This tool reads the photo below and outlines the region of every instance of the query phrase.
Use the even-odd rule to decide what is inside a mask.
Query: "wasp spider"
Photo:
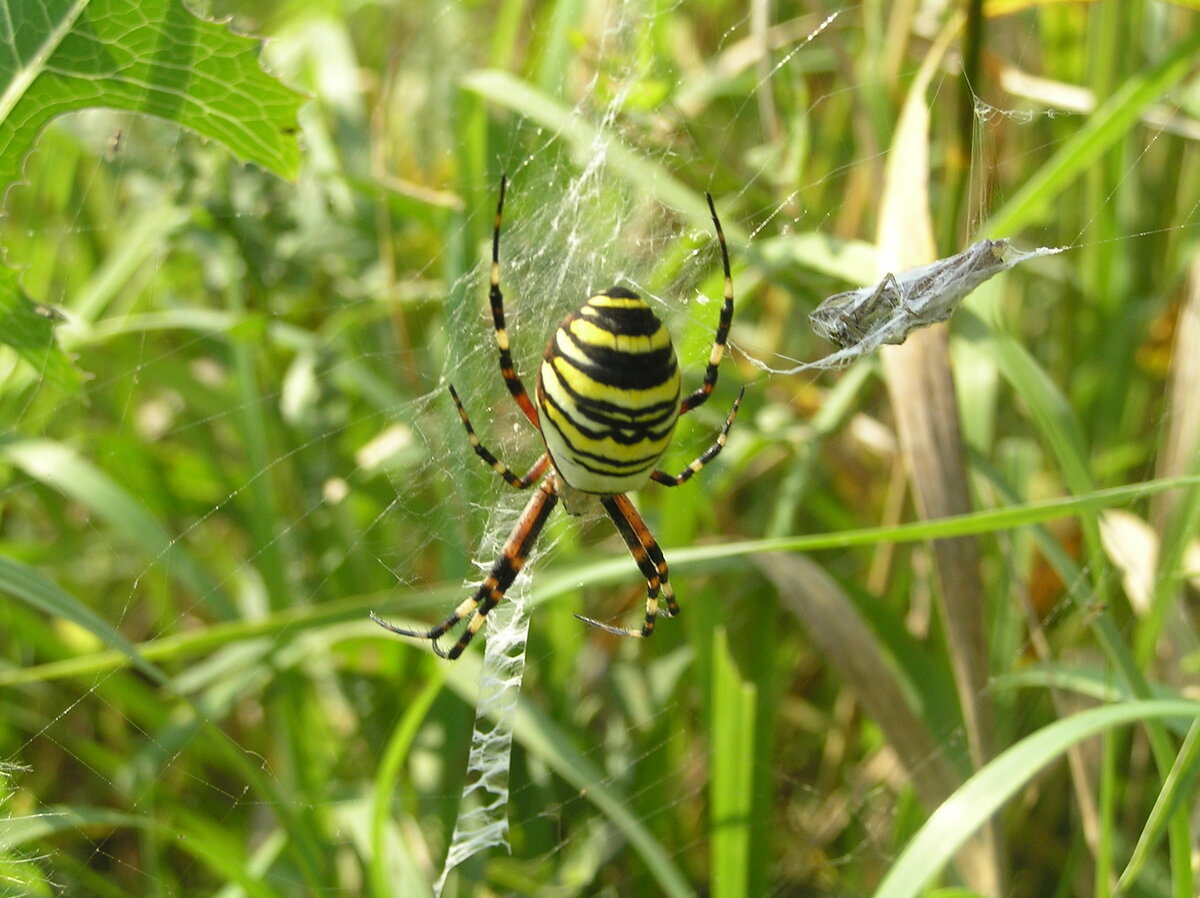
[[[560,497],[569,512],[581,512],[590,498],[597,499],[614,523],[647,582],[646,612],[641,627],[619,628],[577,615],[583,621],[613,634],[644,638],[652,635],[662,599],[667,617],[680,611],[668,577],[668,565],[653,535],[625,493],[653,480],[670,488],[685,483],[721,452],[743,396],[740,391],[715,442],[676,476],[655,468],[669,444],[678,417],[703,404],[713,392],[732,319],[733,293],[727,244],[710,194],[706,196],[721,250],[724,278],[724,301],[702,386],[680,401],[681,379],[670,335],[646,302],[630,290],[615,285],[593,296],[565,319],[549,341],[538,375],[535,405],[514,368],[506,327],[500,282],[499,243],[506,179],[502,178],[493,232],[490,301],[502,375],[513,398],[531,425],[541,433],[546,451],[524,476],[518,476],[481,443],[453,386],[449,389],[474,452],[515,489],[538,485],[487,577],[443,622],[423,632],[396,627],[371,613],[372,620],[394,633],[429,640],[437,654],[454,660],[463,652],[516,577]],[[443,653],[437,640],[469,615],[469,622],[454,647]]]

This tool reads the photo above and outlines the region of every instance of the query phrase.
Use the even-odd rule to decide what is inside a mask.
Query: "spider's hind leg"
[[[612,626],[581,615],[574,615],[581,621],[615,635],[646,639],[653,634],[656,620],[659,614],[669,618],[679,613],[679,607],[669,580],[668,566],[660,548],[640,515],[625,494],[601,496],[600,501],[612,520],[647,582],[647,598],[645,615],[641,628],[623,628]],[[660,610],[660,598],[667,606]]]
[[[488,614],[502,599],[525,563],[550,513],[559,500],[553,477],[548,477],[543,480],[525,508],[487,577],[470,597],[462,602],[442,623],[424,632],[400,628],[386,622],[371,612],[371,619],[391,632],[410,637],[430,640],[435,653],[450,660],[458,658],[482,627]],[[458,641],[446,652],[442,651],[436,640],[469,615],[470,619]]]
[[[368,612],[370,619],[378,625],[389,631],[400,635],[414,638],[430,640],[433,651],[440,657],[446,657],[446,653],[439,646],[437,640],[447,632],[465,616],[474,610],[478,603],[473,597],[461,605],[442,623],[426,631],[418,631],[399,627],[384,620],[373,611]]]

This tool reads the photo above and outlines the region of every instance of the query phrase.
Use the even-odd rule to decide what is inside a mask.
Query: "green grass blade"
[[[22,469],[29,475],[82,504],[98,517],[104,520],[129,543],[142,550],[149,564],[160,565],[184,586],[193,592],[223,618],[234,618],[235,610],[218,585],[184,548],[182,543],[157,522],[137,499],[100,469],[65,445],[47,440],[26,440],[0,444],[0,458]]]
[[[1152,701],[1127,702],[1092,709],[1055,722],[1025,738],[1002,753],[973,776],[943,805],[934,813],[901,853],[874,894],[874,898],[915,898],[940,872],[966,840],[1010,800],[1042,769],[1062,756],[1068,747],[1097,734],[1128,723],[1174,718],[1194,718],[1200,715],[1200,704],[1186,701]]]
[[[1147,861],[1151,852],[1171,824],[1173,818],[1181,808],[1181,804],[1194,795],[1193,787],[1200,770],[1200,720],[1195,720],[1189,729],[1175,761],[1167,775],[1129,861],[1118,881],[1116,893],[1127,892],[1137,880]]]
[[[651,834],[624,797],[615,790],[608,779],[571,741],[559,726],[522,696],[519,701],[514,726],[514,737],[528,751],[536,755],[567,782],[581,790],[594,805],[601,810],[641,857],[665,895],[675,898],[687,898],[696,894],[665,848]],[[468,652],[455,662],[447,677],[449,686],[468,702],[474,701],[478,690],[478,676],[481,659]]]
[[[1200,477],[1180,477],[1148,481],[1082,495],[985,510],[945,519],[847,531],[730,542],[672,549],[671,570],[680,574],[730,569],[730,561],[765,552],[794,551],[808,552],[825,549],[923,541],[933,538],[1004,531],[1105,508],[1122,506],[1152,495],[1200,484]],[[392,591],[388,596],[354,596],[316,606],[305,606],[283,610],[254,620],[241,620],[216,624],[204,630],[178,634],[138,644],[136,648],[147,660],[193,657],[234,641],[265,635],[277,635],[365,617],[372,608],[386,614],[392,608],[431,610],[446,607],[461,590],[457,583],[417,589]],[[630,580],[628,559],[620,554],[600,561],[540,572],[532,592],[532,602],[538,606],[586,586],[618,584]],[[78,676],[87,676],[127,663],[124,653],[108,651],[13,671],[0,671],[0,686]]]
[[[979,233],[993,237],[1009,235],[1028,225],[1043,214],[1052,201],[1134,125],[1149,105],[1158,101],[1193,69],[1200,50],[1200,32],[1181,43],[1155,64],[1126,81],[1047,162],[1025,179],[1024,184],[1010,200],[983,225]]]
[[[755,823],[752,812],[755,739],[755,717],[757,693],[754,683],[743,679],[730,653],[725,627],[719,627],[714,635],[713,694],[711,725],[712,736],[710,794],[711,798],[710,825],[712,842],[711,873],[711,894],[716,898],[739,898],[746,894],[751,872],[749,866]]]
[[[144,673],[160,684],[166,684],[167,678],[159,669],[145,660],[128,640],[99,615],[35,570],[0,554],[0,590],[22,600],[44,612],[70,621],[92,633]]]
[[[276,893],[248,869],[243,856],[232,835],[209,825],[197,826],[197,822],[169,824],[150,818],[87,807],[57,807],[33,815],[0,819],[0,851],[31,843],[55,834],[100,827],[105,830],[124,828],[151,831],[204,863],[218,875],[239,884],[245,894],[254,898],[276,898]]]
[[[552,130],[581,154],[589,154],[602,142],[607,160],[613,170],[641,192],[668,206],[684,212],[697,227],[711,227],[711,218],[703,197],[678,179],[667,170],[624,144],[616,132],[603,132],[584,117],[574,115],[567,106],[510,73],[493,70],[479,70],[471,73],[463,79],[464,87],[480,95]],[[723,228],[731,241],[745,243],[746,233],[734,222],[723,222]]]
[[[409,704],[389,739],[376,769],[371,825],[371,846],[370,873],[376,898],[385,898],[390,895],[401,896],[433,894],[429,882],[417,882],[404,846],[396,846],[402,857],[397,857],[391,845],[392,834],[388,824],[401,767],[408,758],[413,742],[433,703],[445,685],[445,667],[438,667],[422,688],[415,701]]]

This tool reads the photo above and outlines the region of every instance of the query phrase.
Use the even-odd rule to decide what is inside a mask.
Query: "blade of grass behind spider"
[[[1087,122],[1042,166],[1023,182],[1022,186],[1003,207],[987,220],[979,233],[986,236],[1000,236],[1010,234],[1039,217],[1061,192],[1100,157],[1104,151],[1136,124],[1145,109],[1174,87],[1193,69],[1196,55],[1200,50],[1200,33],[1183,42],[1154,65],[1130,77],[1111,97],[1092,113]]]
[[[923,713],[914,709],[913,694],[937,681],[921,668],[917,651],[902,657],[884,647],[851,598],[821,568],[802,556],[775,552],[756,557],[757,564],[779,588],[783,605],[799,619],[841,678],[854,692],[873,721],[878,724],[910,775],[920,800],[931,811],[941,805],[962,781],[962,775],[948,755],[946,746],[939,745],[933,731],[942,726],[926,709]],[[963,847],[958,857],[964,868],[970,869],[989,864],[986,844],[976,839]],[[929,704],[929,695],[917,700],[917,704]]]
[[[914,499],[922,518],[936,518],[969,512],[971,504],[954,383],[950,375],[947,328],[943,325],[917,332],[903,346],[887,347],[882,354],[889,394]],[[924,264],[937,258],[928,198],[929,120],[926,89],[957,26],[952,22],[941,35],[912,84],[898,122],[887,162],[878,229],[879,275]],[[939,608],[946,632],[947,646],[974,766],[981,767],[993,754],[993,722],[987,697],[988,656],[983,617],[984,606],[978,543],[970,537],[933,542]],[[1000,894],[1005,877],[999,829],[990,823],[981,829],[982,848],[969,861],[962,859],[963,874],[981,894]]]
[[[639,855],[666,896],[694,896],[694,891],[666,848],[650,833],[629,801],[575,744],[570,736],[523,695],[518,697],[514,734],[516,741],[574,787],[605,815]],[[476,699],[481,658],[475,653],[464,653],[447,672],[446,684],[471,705]]]
[[[1070,493],[1083,494],[1094,490],[1080,424],[1066,399],[1027,351],[1010,336],[988,328],[967,309],[959,317],[959,329],[995,361],[998,369],[1030,412],[1044,438],[1054,451],[1059,469]],[[1139,698],[1150,698],[1150,690],[1142,670],[1108,616],[1102,615],[1095,622],[1093,630],[1109,658]],[[1172,814],[1169,831],[1176,892],[1180,896],[1190,894],[1192,878],[1186,859],[1190,854],[1190,827],[1185,813]],[[1107,601],[1108,577],[1095,514],[1083,514],[1080,519],[1093,585],[1093,595],[1102,605]],[[1146,730],[1158,770],[1164,778],[1172,767],[1175,755],[1171,740],[1160,721],[1147,720]]]
[[[714,635],[712,674],[713,680],[711,763],[709,824],[712,842],[710,865],[710,882],[714,898],[738,898],[746,893],[750,880],[752,843],[755,831],[753,809],[753,780],[755,761],[755,710],[757,690],[754,682],[743,677],[730,651],[725,627],[720,625]]]
[[[1196,638],[1187,615],[1181,614],[1178,605],[1180,571],[1187,546],[1200,528],[1196,518],[1200,513],[1200,490],[1193,489],[1178,495],[1159,497],[1151,506],[1151,522],[1161,537],[1156,584],[1150,611],[1138,633],[1139,657],[1148,658],[1161,637],[1171,641],[1175,657],[1182,657],[1192,650]],[[1200,254],[1196,254],[1189,270],[1188,283],[1177,323],[1172,351],[1166,420],[1167,431],[1157,466],[1158,476],[1195,471],[1200,457],[1200,404],[1194,400],[1200,389]],[[1164,626],[1169,617],[1172,626]]]
[[[600,132],[595,125],[571,113],[565,105],[509,73],[495,70],[477,70],[465,76],[462,83],[465,88],[551,130],[568,144],[582,151],[590,152],[595,145],[603,142],[607,161],[615,172],[640,191],[685,214],[696,227],[706,228],[712,224],[704,199],[658,164],[646,158],[625,144],[616,133]],[[722,223],[730,243],[743,244],[747,238],[745,231],[736,222]]]
[[[766,552],[810,552],[997,532],[1067,517],[1092,514],[1098,509],[1122,507],[1166,491],[1200,486],[1200,478],[1190,477],[1142,482],[1081,495],[984,510],[952,518],[865,529],[683,547],[672,552],[672,571],[706,573],[736,570],[739,558]],[[352,596],[315,605],[299,606],[251,620],[240,620],[138,643],[135,648],[146,661],[178,660],[206,654],[222,646],[242,640],[324,627],[345,620],[365,621],[369,609],[391,616],[419,610],[426,614],[446,606],[460,591],[459,581],[413,589],[393,589],[382,595]],[[536,607],[555,600],[583,586],[604,586],[622,583],[628,577],[628,559],[616,556],[599,561],[544,570],[532,596]],[[90,677],[125,665],[129,657],[119,650],[106,649],[61,660],[0,672],[0,686],[53,681],[69,677]],[[1128,654],[1121,655],[1120,635],[1107,617],[1101,615],[1097,621],[1109,621],[1102,643],[1136,696],[1149,697],[1149,688]],[[1068,584],[1081,576],[1076,568],[1058,572]],[[421,616],[401,617],[396,623],[416,627]]]
[[[1004,752],[977,773],[936,812],[904,849],[874,894],[874,898],[907,898],[919,895],[969,835],[1016,794],[1040,771],[1060,756],[1068,747],[1094,735],[1128,723],[1154,720],[1161,726],[1163,721],[1172,717],[1195,718],[1197,711],[1196,703],[1188,701],[1133,701],[1091,709],[1053,723],[1035,732]]]

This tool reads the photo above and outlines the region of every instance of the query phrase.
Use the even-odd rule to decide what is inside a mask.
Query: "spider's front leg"
[[[524,565],[550,514],[559,499],[553,476],[543,480],[525,508],[489,574],[472,595],[461,603],[442,623],[423,632],[401,628],[386,622],[371,611],[371,619],[384,628],[400,635],[429,640],[435,653],[451,660],[458,658],[482,627],[488,614],[502,599]],[[442,652],[437,640],[469,615],[470,619],[460,638],[448,652]]]
[[[702,385],[696,390],[681,401],[680,414],[685,414],[707,401],[716,386],[718,375],[718,367],[724,355],[732,320],[734,308],[734,300],[731,270],[727,244],[711,194],[705,194],[720,246],[724,279],[724,299],[719,321]]]
[[[490,275],[489,302],[493,317],[493,324],[501,372],[510,393],[529,422],[536,428],[538,424],[537,412],[516,369],[512,358],[505,317],[503,295],[500,284],[500,243],[501,225],[507,180],[506,176],[502,176],[494,222],[492,246],[492,259]]]
[[[679,486],[685,483],[698,473],[723,450],[745,393],[744,386],[739,391],[728,414],[725,422],[714,443],[677,475],[672,475],[657,469],[652,472],[651,479],[665,486],[672,487]]]

